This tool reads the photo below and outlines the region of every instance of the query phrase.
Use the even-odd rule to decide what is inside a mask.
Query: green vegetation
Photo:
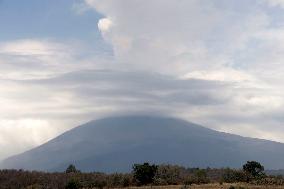
[[[133,176],[136,181],[138,184],[139,185],[143,185],[152,184],[154,180],[154,178],[156,174],[158,167],[157,165],[150,165],[149,163],[146,163],[142,164],[134,164],[133,167]]]
[[[80,171],[76,169],[76,167],[72,164],[70,164],[67,168],[65,172],[68,173],[75,173],[80,172]]]
[[[229,189],[247,189],[241,186],[230,186]]]
[[[264,168],[259,162],[253,161],[248,161],[247,163],[243,165],[243,171],[247,174],[249,179],[254,178],[252,179],[257,179],[265,177]]]
[[[196,168],[189,168],[173,165],[158,165],[146,163],[133,165],[133,169],[131,173],[123,174],[116,173],[114,174],[108,174],[95,172],[91,173],[82,173],[73,165],[68,166],[65,172],[61,173],[48,173],[31,171],[15,170],[0,170],[0,189],[43,189],[47,188],[56,189],[81,189],[96,188],[100,189],[107,188],[119,188],[145,185],[156,186],[174,186],[172,185],[182,186],[179,188],[195,188],[199,185],[206,186],[211,184],[221,186],[227,188],[232,188],[242,189],[239,185],[235,186],[235,183],[246,183],[258,185],[284,186],[284,180],[282,176],[268,176],[264,174],[264,168],[259,162],[250,161],[243,165],[243,170],[232,169],[228,168],[222,169],[216,169],[208,168],[204,169]],[[227,185],[227,183],[231,183],[231,185]]]
[[[75,179],[72,179],[69,181],[68,182],[66,185],[65,189],[78,189],[82,188],[82,187],[79,181]]]
[[[240,170],[230,169],[228,168],[224,170],[224,172],[222,176],[222,181],[226,183],[232,183],[241,182],[245,182],[247,181],[247,177],[244,171]]]

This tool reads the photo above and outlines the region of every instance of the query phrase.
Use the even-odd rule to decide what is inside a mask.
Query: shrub
[[[244,182],[246,181],[246,175],[243,171],[230,169],[228,168],[229,169],[225,169],[223,174],[222,176],[222,180],[227,183]]]
[[[155,176],[155,183],[161,183],[164,185],[176,185],[181,183],[182,181],[181,171],[185,168],[179,167],[181,166],[165,165],[159,165]],[[162,185],[160,184],[159,184],[157,185]]]
[[[35,184],[31,185],[25,188],[28,189],[42,189],[42,187],[38,184]]]
[[[232,186],[232,185],[228,188],[231,189],[246,189],[244,187],[240,186]]]
[[[210,180],[208,178],[205,170],[200,170],[202,169],[198,170],[195,172],[194,176],[196,180],[196,182],[194,183],[199,184],[205,184],[210,182]]]
[[[186,185],[191,185],[197,182],[195,180],[192,176],[188,176],[187,179],[186,177],[183,184]]]

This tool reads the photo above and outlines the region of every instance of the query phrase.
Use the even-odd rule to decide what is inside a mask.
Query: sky
[[[119,0],[0,0],[0,154],[0,160],[32,148],[45,142],[64,132],[90,120],[109,116],[131,114],[145,114],[169,116],[180,118],[220,131],[246,136],[284,142],[284,76],[284,0]]]

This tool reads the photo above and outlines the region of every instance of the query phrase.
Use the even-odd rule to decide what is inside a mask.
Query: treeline
[[[245,182],[262,185],[265,184],[284,185],[284,180],[282,176],[267,176],[264,172],[264,168],[260,163],[253,161],[246,163],[241,170],[227,168],[223,169],[215,169],[209,168],[205,169],[193,168],[186,168],[181,166],[171,165],[158,165],[146,163],[133,165],[133,169],[131,173],[123,174],[118,173],[112,174],[108,174],[95,172],[91,173],[83,173],[76,169],[74,165],[69,166],[64,173],[48,173],[32,171],[14,170],[0,170],[0,189],[65,189],[96,188],[100,189],[107,188],[120,188],[132,186],[151,185],[182,185],[186,187],[195,184],[217,183],[221,184],[228,183]]]

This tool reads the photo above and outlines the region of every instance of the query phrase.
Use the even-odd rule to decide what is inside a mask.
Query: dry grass
[[[266,185],[259,186],[244,184],[241,183],[237,184],[221,184],[223,185],[217,184],[212,184],[196,185],[192,185],[187,187],[187,189],[229,189],[230,186],[234,186],[238,189],[238,187],[242,187],[246,189],[284,189],[284,186],[264,186]],[[130,187],[127,189],[186,189],[186,188],[180,185],[176,185],[172,186],[152,186],[134,187]]]

